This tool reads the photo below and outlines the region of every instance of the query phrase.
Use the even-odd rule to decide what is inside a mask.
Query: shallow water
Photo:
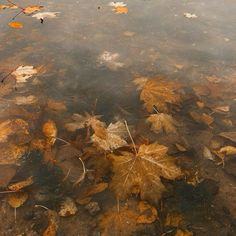
[[[179,166],[192,176],[197,173],[199,180],[192,185],[189,176],[187,183],[182,179],[170,184],[172,194],[163,197],[162,201],[155,205],[158,210],[160,219],[150,226],[139,227],[133,235],[175,235],[177,229],[189,230],[196,235],[235,235],[235,225],[232,220],[236,217],[235,194],[235,163],[232,157],[225,157],[225,168],[204,157],[202,149],[211,145],[213,140],[217,140],[219,147],[234,146],[234,142],[224,139],[218,140],[218,132],[235,131],[236,72],[236,21],[235,17],[236,5],[234,1],[213,1],[129,0],[125,1],[129,10],[127,14],[115,14],[107,1],[90,0],[68,1],[61,0],[53,1],[35,1],[16,1],[20,6],[37,5],[45,6],[43,11],[60,12],[56,18],[45,19],[43,25],[37,19],[21,14],[14,20],[24,23],[23,29],[13,29],[7,25],[19,10],[8,9],[0,11],[0,75],[2,79],[22,65],[33,65],[39,73],[23,85],[13,83],[10,75],[3,80],[1,90],[7,83],[14,84],[11,93],[0,94],[2,114],[0,114],[1,122],[10,119],[21,118],[29,123],[32,140],[42,136],[42,126],[49,119],[54,121],[58,130],[57,136],[73,144],[84,156],[85,165],[96,170],[107,163],[92,161],[85,155],[95,155],[97,159],[103,154],[86,154],[87,140],[86,131],[67,132],[64,127],[74,113],[85,114],[85,112],[103,116],[99,119],[108,124],[117,120],[126,120],[137,145],[155,142],[168,146],[170,155],[174,155]],[[95,182],[110,182],[112,170],[108,167],[99,181],[93,176],[87,179],[78,187],[74,188],[71,183],[64,183],[61,167],[57,162],[47,164],[40,162],[44,152],[37,154],[29,150],[17,168],[18,174],[10,181],[17,182],[33,174],[36,183],[28,189],[30,198],[19,210],[21,224],[34,225],[32,229],[22,229],[20,223],[14,224],[14,216],[10,217],[0,235],[41,235],[48,223],[42,220],[46,213],[35,211],[33,205],[38,203],[57,211],[62,199],[69,196],[76,200],[87,186],[91,185]],[[151,78],[161,77],[168,81],[175,81],[177,87],[180,82],[182,86],[179,92],[184,98],[180,106],[170,108],[169,114],[178,120],[178,135],[156,134],[149,129],[144,119],[153,112],[147,112],[140,100],[140,93],[132,80],[141,77]],[[94,198],[102,209],[96,216],[91,216],[85,208],[77,203],[79,210],[79,214],[61,220],[57,235],[99,235],[98,221],[105,211],[117,205],[113,191],[107,190]],[[169,208],[184,215],[184,224],[167,226],[163,223]],[[38,100],[36,104],[23,106],[14,104],[15,97],[34,95]],[[213,124],[207,124],[189,116],[192,110],[200,114],[205,113],[213,118]],[[64,103],[67,110],[53,110],[48,104],[49,98]],[[218,106],[229,106],[230,110],[224,113],[214,111]],[[57,140],[52,149],[57,154],[63,143]],[[175,143],[183,144],[187,150],[183,152],[176,150]],[[81,172],[81,164],[69,160],[66,165],[71,166],[78,165],[78,171]],[[38,201],[41,189],[47,195],[47,200]],[[187,12],[196,14],[197,18],[190,19],[183,16]],[[197,90],[195,86],[202,86],[210,90],[205,95],[203,89]],[[40,155],[34,162],[26,156]],[[58,154],[60,160],[66,158],[66,154]],[[26,212],[32,212],[33,217],[26,217]],[[2,209],[6,200],[4,194],[2,198]],[[204,106],[196,105],[196,102],[203,102]],[[208,76],[214,77],[214,81],[209,81]]]

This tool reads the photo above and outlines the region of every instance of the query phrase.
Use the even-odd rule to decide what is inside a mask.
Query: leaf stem
[[[130,138],[133,145],[133,148],[134,150],[137,157],[138,152],[137,151],[136,146],[133,139],[131,134],[126,120],[124,122],[128,133]]]

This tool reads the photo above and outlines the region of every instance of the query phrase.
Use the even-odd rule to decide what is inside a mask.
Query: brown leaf
[[[112,151],[119,148],[120,147],[128,145],[125,139],[127,137],[127,133],[126,128],[124,123],[120,121],[117,121],[117,122],[113,124],[114,123],[109,124],[109,126],[103,131],[105,131],[105,135],[101,136],[101,133],[99,136],[98,132],[95,132],[91,137],[92,142],[96,144],[100,148],[106,151]]]
[[[168,179],[173,180],[181,176],[182,174],[181,170],[174,164],[174,160],[169,156],[167,154],[168,149],[165,145],[153,144],[148,145],[143,144],[139,148],[137,155],[129,152],[122,152],[122,155],[116,155],[112,154],[109,156],[112,160],[113,168],[114,175],[112,179],[111,187],[119,198],[124,199],[132,193],[139,193],[142,199],[157,201],[160,197],[165,188],[161,181],[161,177]]]
[[[57,231],[57,227],[54,223],[50,222],[48,226],[44,232],[43,231],[43,236],[56,236]]]
[[[193,233],[187,230],[184,230],[178,229],[175,235],[176,236],[193,236]]]
[[[8,199],[8,203],[11,207],[16,208],[20,207],[21,206],[25,203],[28,198],[28,194],[25,192],[20,192],[18,193],[13,193],[9,194]]]
[[[101,192],[108,188],[108,183],[102,182],[104,183],[99,183],[94,185],[87,189],[86,193],[85,194],[86,197],[88,197]]]
[[[232,141],[232,142],[236,142],[236,132],[223,132],[218,135],[222,137],[223,137]]]
[[[157,113],[159,114],[153,114],[148,117],[146,121],[150,123],[151,123],[151,130],[155,132],[156,133],[160,133],[164,132],[168,134],[171,133],[177,133],[176,127],[175,127],[177,123],[173,118],[171,115],[166,114],[162,113]]]
[[[44,124],[42,128],[42,131],[45,136],[47,139],[49,144],[52,145],[55,143],[57,135],[57,128],[55,122],[51,120],[49,120],[45,123]]]
[[[37,102],[37,98],[35,96],[31,95],[27,96],[19,96],[15,97],[15,104],[20,105],[29,105],[33,104]]]
[[[13,28],[19,29],[23,28],[23,24],[21,22],[17,22],[13,21],[14,22],[9,22],[8,25]]]
[[[158,219],[158,214],[156,208],[155,208],[147,203],[146,201],[140,201],[138,205],[138,210],[140,213],[140,214],[137,219],[136,222],[140,224],[150,224],[154,222]]]
[[[31,6],[29,6],[23,9],[23,11],[24,13],[29,15],[39,11],[43,8],[43,6],[33,5]]]
[[[51,99],[49,99],[47,103],[47,105],[49,109],[54,111],[63,112],[67,110],[67,109],[64,102],[62,101],[58,101]]]
[[[178,213],[172,212],[170,213],[168,213],[165,220],[165,226],[167,226],[178,227],[184,223],[184,220],[182,215]]]
[[[153,79],[145,78],[139,78],[134,80],[134,83],[138,86],[138,90],[141,90],[140,96],[140,100],[144,101],[144,105],[148,112],[152,112],[153,108],[153,105],[157,107],[159,111],[164,112],[168,111],[168,104],[170,104],[179,105],[182,99],[178,92],[177,91],[181,86],[177,82],[164,80],[163,78],[158,77]]]
[[[230,146],[224,146],[226,147],[222,147],[218,152],[226,155],[232,155],[236,154],[236,147]]]
[[[62,202],[59,213],[59,216],[65,217],[68,216],[75,215],[78,210],[76,205],[74,201],[72,201],[74,200],[68,197],[66,197],[66,199]]]
[[[136,229],[136,219],[138,215],[134,211],[130,210],[125,207],[120,207],[118,211],[116,207],[107,211],[102,217],[100,221],[99,226],[101,230],[102,236],[109,236],[113,235],[120,236],[131,236],[132,234]]]
[[[14,191],[18,191],[24,188],[33,184],[33,177],[31,176],[29,177],[25,180],[15,183],[9,185],[8,188],[10,190]]]

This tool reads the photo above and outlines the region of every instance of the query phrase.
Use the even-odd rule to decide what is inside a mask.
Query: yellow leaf
[[[47,139],[49,144],[52,145],[55,143],[57,135],[57,128],[55,122],[51,120],[49,120],[45,123],[44,124],[42,128],[43,133]]]
[[[151,79],[147,78],[143,77],[145,78],[139,78],[134,80],[134,83],[139,87],[136,89],[141,90],[140,97],[140,101],[141,99],[144,103],[144,107],[148,110],[146,111],[151,112],[153,111],[153,106],[156,106],[159,111],[164,112],[168,111],[168,104],[170,104],[179,105],[182,99],[178,92],[177,91],[181,86],[177,82],[164,80],[164,79],[159,77]]]
[[[111,10],[118,14],[127,14],[128,12],[128,8],[124,6],[119,6],[114,8]]]
[[[218,152],[226,155],[232,155],[236,154],[236,147],[230,146],[224,146],[226,147],[222,147]]]
[[[150,224],[154,222],[158,219],[158,214],[156,208],[155,208],[144,201],[140,201],[138,205],[138,210],[140,213],[140,214],[137,219],[136,222],[140,224]]]
[[[109,236],[113,235],[118,236],[131,236],[132,234],[136,229],[136,223],[137,213],[124,207],[120,207],[118,212],[117,207],[114,207],[106,212],[102,217],[100,221],[99,226],[101,230],[102,236]]]
[[[153,114],[148,117],[146,121],[150,123],[151,123],[151,130],[155,132],[156,133],[160,133],[164,132],[168,134],[171,133],[177,133],[176,127],[175,127],[177,123],[173,118],[171,115],[166,114],[162,113],[157,113],[159,114]]]
[[[44,6],[33,5],[31,6],[27,6],[29,7],[24,8],[23,12],[26,14],[30,14],[29,15],[41,10],[43,7]]]
[[[23,24],[19,22],[11,22],[7,24],[10,26],[10,27],[18,29],[23,28]]]
[[[28,198],[28,194],[25,192],[21,192],[17,193],[13,193],[8,196],[8,203],[11,207],[16,208],[20,207],[21,206],[25,203]]]
[[[121,155],[117,155],[111,154],[109,156],[112,161],[114,175],[113,176],[111,184],[111,188],[114,190],[118,198],[125,199],[129,195],[133,193],[139,193],[141,198],[142,199],[156,201],[160,199],[161,195],[165,188],[161,181],[161,177],[172,180],[173,180],[183,175],[182,174],[181,170],[174,164],[174,160],[169,156],[167,154],[168,149],[165,145],[153,144],[148,145],[143,144],[139,148],[137,155],[130,152],[121,152]]]
[[[10,184],[8,187],[8,189],[14,191],[18,191],[24,188],[33,184],[33,178],[31,175],[30,177],[23,181],[18,182],[13,184]]]

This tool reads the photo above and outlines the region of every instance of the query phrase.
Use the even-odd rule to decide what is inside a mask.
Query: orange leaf
[[[23,28],[23,24],[19,22],[9,22],[8,24],[10,27],[18,29]]]
[[[9,189],[13,191],[17,191],[22,189],[33,184],[33,178],[31,175],[30,177],[23,181],[22,181],[15,183],[12,184],[8,186],[8,190]]]
[[[44,135],[48,138],[48,140],[49,144],[53,145],[56,139],[57,135],[57,128],[55,122],[51,120],[48,120],[43,126],[42,130]]]
[[[158,218],[158,214],[156,208],[155,208],[150,205],[145,201],[140,201],[138,205],[138,211],[139,209],[140,214],[137,219],[136,222],[142,224],[150,224],[157,220]]]
[[[23,12],[26,14],[31,14],[41,10],[43,7],[44,6],[31,5],[33,6],[29,6],[25,8],[24,8]]]
[[[124,6],[120,6],[113,8],[113,11],[118,14],[127,14],[128,12],[128,8]]]

